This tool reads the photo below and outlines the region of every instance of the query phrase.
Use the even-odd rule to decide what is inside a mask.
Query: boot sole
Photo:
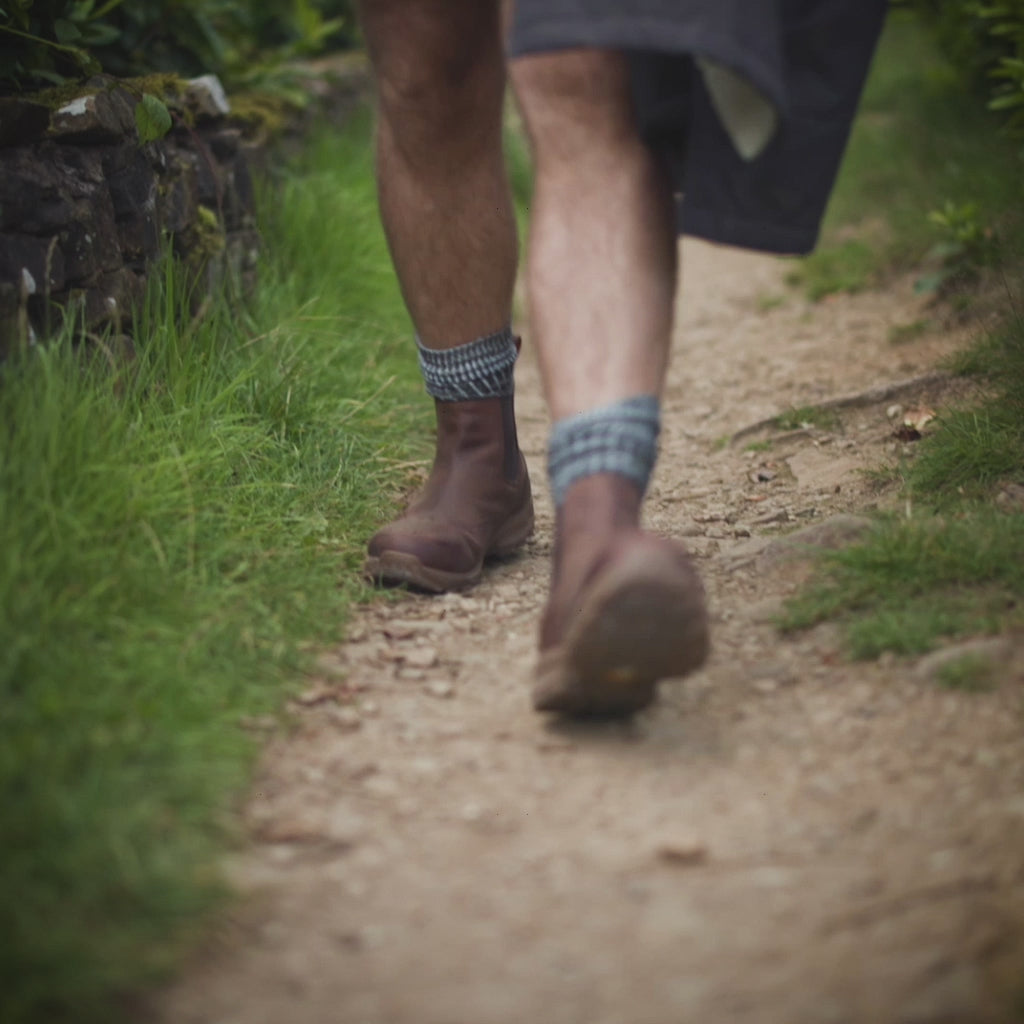
[[[663,549],[638,545],[600,576],[584,600],[583,606],[560,645],[542,653],[536,669],[537,680],[533,692],[533,708],[574,716],[620,716],[635,713],[655,700],[658,680],[685,676],[705,662],[710,648],[708,621],[703,588],[694,569],[665,559]]]
[[[465,572],[452,572],[430,567],[414,555],[395,551],[384,551],[378,556],[369,556],[364,563],[363,574],[371,582],[380,586],[390,587],[403,585],[419,591],[435,594],[464,590],[476,585],[481,579],[484,564],[489,561],[507,559],[516,553],[532,535],[534,528],[533,502],[528,502],[524,510],[512,516],[504,525],[480,564]]]

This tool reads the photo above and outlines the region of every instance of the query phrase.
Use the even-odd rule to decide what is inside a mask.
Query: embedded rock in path
[[[872,526],[872,521],[867,517],[840,513],[786,535],[775,538],[760,552],[757,559],[759,568],[769,568],[782,563],[811,559],[823,551],[836,550],[862,539]]]
[[[805,447],[785,460],[799,485],[815,492],[831,491],[848,483],[852,477],[864,469],[865,463],[864,459],[855,455],[838,455],[830,447],[824,450],[816,447]]]
[[[994,669],[1009,662],[1014,653],[1014,645],[1011,638],[1004,636],[971,639],[943,647],[923,657],[917,664],[916,674],[920,679],[933,682],[941,681],[944,671],[959,664],[976,663],[980,669]]]

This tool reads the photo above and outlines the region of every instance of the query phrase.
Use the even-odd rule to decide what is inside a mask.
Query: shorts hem
[[[766,221],[752,221],[699,208],[689,208],[684,199],[678,207],[677,218],[677,229],[679,234],[698,237],[710,242],[779,255],[805,255],[812,252],[818,242],[819,227],[792,227]]]

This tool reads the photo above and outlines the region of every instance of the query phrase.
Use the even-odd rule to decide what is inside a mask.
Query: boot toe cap
[[[396,555],[415,559],[425,567],[441,573],[458,575],[479,573],[483,560],[483,551],[466,536],[459,534],[403,529],[388,527],[375,534],[368,543],[368,552],[371,558],[381,560]]]

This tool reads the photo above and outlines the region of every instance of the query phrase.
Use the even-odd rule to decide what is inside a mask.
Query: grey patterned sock
[[[509,326],[500,331],[454,348],[443,350],[425,348],[417,337],[420,367],[428,393],[436,399],[444,401],[458,401],[504,397],[513,395],[513,369],[519,349]]]
[[[657,457],[657,440],[660,429],[660,408],[658,399],[652,395],[642,395],[566,418],[555,423],[550,434],[548,452],[548,470],[555,507],[560,507],[570,486],[580,478],[598,473],[617,473],[634,482],[644,494]]]

